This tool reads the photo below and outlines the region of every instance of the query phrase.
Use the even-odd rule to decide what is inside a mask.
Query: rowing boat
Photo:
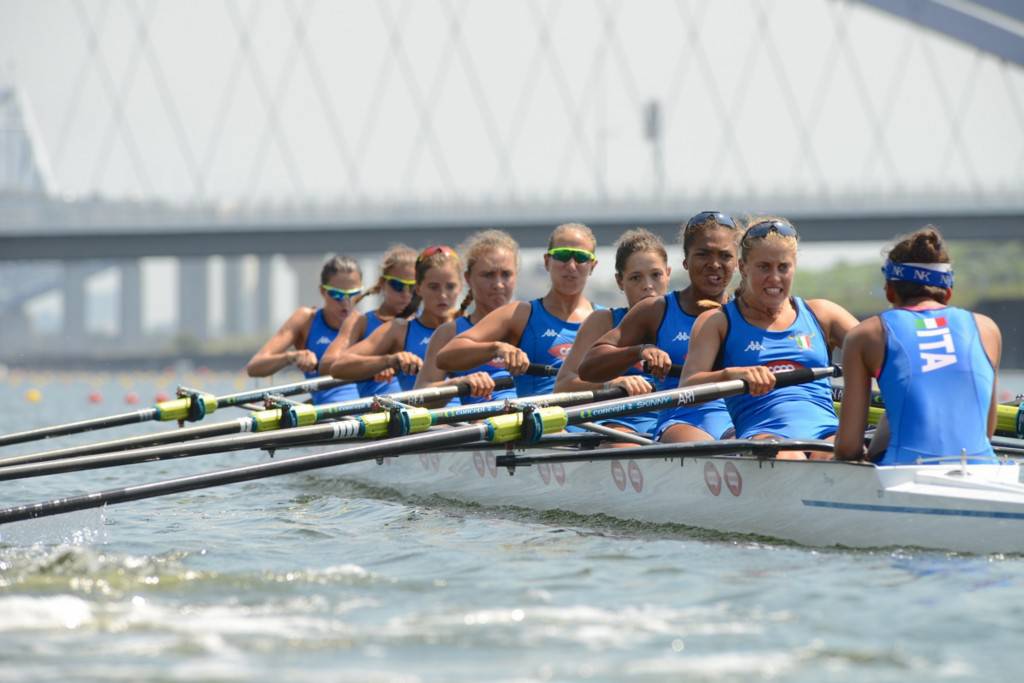
[[[364,483],[391,487],[405,494],[436,495],[467,503],[548,511],[560,510],[586,515],[601,514],[624,520],[689,526],[732,534],[754,535],[820,547],[878,548],[894,546],[939,549],[977,553],[1024,553],[1024,489],[1017,462],[987,465],[936,464],[888,467],[856,462],[775,460],[751,455],[690,455],[682,444],[673,453],[660,446],[646,458],[643,448],[581,452],[577,449],[549,448],[524,459],[525,451],[510,452],[497,448],[423,453],[356,464],[344,470],[345,478]],[[736,443],[720,442],[720,450],[738,450]]]

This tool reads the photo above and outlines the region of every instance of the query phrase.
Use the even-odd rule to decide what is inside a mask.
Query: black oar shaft
[[[32,441],[84,432],[151,421],[156,417],[157,411],[153,408],[149,408],[122,414],[86,420],[3,435],[0,435],[0,446],[7,446]]]
[[[131,486],[26,505],[16,506],[0,510],[0,524],[149,498],[322,468],[396,455],[420,447],[442,447],[480,440],[486,435],[487,429],[485,425],[472,425],[438,432],[430,432],[378,441],[334,451],[233,468],[152,483]]]

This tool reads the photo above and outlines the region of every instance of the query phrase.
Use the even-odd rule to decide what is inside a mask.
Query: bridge
[[[63,342],[114,348],[110,339],[87,332],[88,284],[112,268],[118,272],[118,343],[130,349],[153,337],[141,322],[143,309],[171,307],[178,335],[201,341],[217,334],[210,323],[215,298],[223,311],[219,335],[264,335],[281,307],[280,255],[287,258],[295,301],[309,301],[322,255],[340,251],[373,255],[392,243],[458,242],[479,227],[505,227],[525,246],[541,246],[554,224],[585,221],[607,245],[625,228],[644,224],[671,240],[684,217],[704,208],[787,215],[810,241],[884,240],[925,223],[936,223],[953,239],[1020,239],[1024,228],[1024,8],[1003,0],[865,0],[767,4],[751,0],[737,13],[712,2],[670,2],[642,9],[620,1],[572,7],[531,1],[482,12],[473,4],[437,3],[311,6],[266,2],[243,11],[234,1],[198,10],[167,2],[102,9],[88,4],[26,9],[12,19],[40,40],[0,48],[0,63],[20,63],[16,80],[0,71],[0,318],[4,349],[39,348],[24,306],[50,291],[61,298]],[[157,297],[147,283],[153,256],[178,259],[175,296]],[[200,25],[188,52],[170,50],[182,25]],[[734,38],[733,49],[723,50],[715,35]],[[38,34],[43,23],[63,30]]]

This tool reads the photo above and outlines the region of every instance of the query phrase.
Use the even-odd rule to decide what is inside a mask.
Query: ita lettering
[[[916,334],[918,341],[918,347],[922,363],[921,372],[928,373],[957,363],[956,351],[952,334],[944,318],[918,320]]]

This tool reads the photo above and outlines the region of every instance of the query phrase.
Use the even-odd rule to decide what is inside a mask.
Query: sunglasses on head
[[[581,264],[597,260],[596,256],[593,252],[583,249],[568,247],[556,247],[548,250],[546,253],[556,260],[565,263],[574,260],[578,263]]]
[[[325,294],[335,301],[341,302],[354,297],[362,293],[362,288],[346,290],[323,284],[322,283],[321,288]]]
[[[737,227],[734,219],[730,216],[721,212],[715,211],[702,211],[689,219],[684,227],[687,229],[700,225],[710,220],[712,220],[718,224],[727,227],[735,229]]]
[[[436,245],[425,248],[417,258],[417,263],[436,254],[440,253],[446,256],[454,256],[455,254],[454,250],[450,247],[446,245]]]
[[[799,239],[799,235],[794,227],[786,222],[777,220],[759,222],[749,227],[743,235],[743,239],[752,238],[762,238],[773,232],[781,236]]]
[[[403,293],[408,289],[411,293],[415,285],[415,280],[407,280],[388,275],[383,275],[382,277],[393,290],[399,293]]]

